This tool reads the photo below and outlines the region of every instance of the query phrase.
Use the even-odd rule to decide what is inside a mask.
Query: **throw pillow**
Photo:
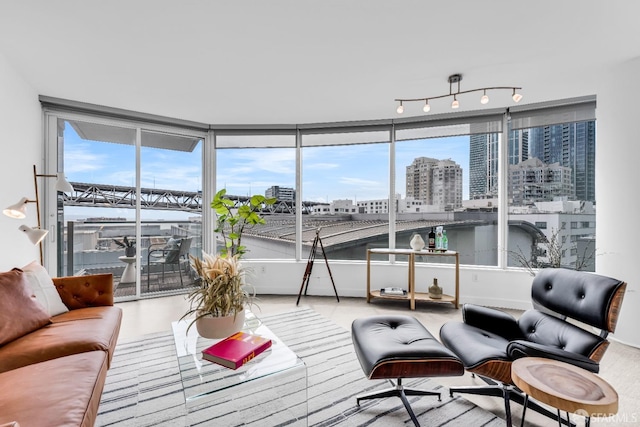
[[[12,271],[0,273],[0,346],[12,341],[44,326],[50,323],[50,319],[48,314],[42,306],[35,298],[23,271],[19,269],[10,270]]]
[[[175,250],[179,248],[180,239],[179,241],[179,239],[171,238],[170,238],[167,243],[163,249],[166,250]]]
[[[70,311],[63,302],[51,278],[45,268],[37,262],[34,261],[22,268],[33,291],[38,302],[41,303],[50,316],[54,316]]]

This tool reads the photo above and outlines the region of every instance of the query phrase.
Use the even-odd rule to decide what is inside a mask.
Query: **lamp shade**
[[[20,201],[10,206],[3,210],[3,213],[7,216],[13,218],[21,219],[26,217],[26,206],[29,201],[25,196]]]
[[[58,172],[57,175],[56,190],[60,192],[66,193],[70,193],[74,191],[74,190],[73,186],[69,183],[62,172]]]
[[[25,225],[20,225],[19,230],[24,232],[31,242],[36,245],[42,241],[48,233],[48,230],[44,230],[37,228],[32,228]]]

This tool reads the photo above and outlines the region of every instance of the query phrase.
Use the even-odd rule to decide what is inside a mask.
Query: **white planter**
[[[196,326],[198,333],[201,337],[213,339],[220,338],[225,338],[241,330],[244,325],[245,315],[245,311],[243,310],[235,315],[220,317],[206,316],[196,320]]]

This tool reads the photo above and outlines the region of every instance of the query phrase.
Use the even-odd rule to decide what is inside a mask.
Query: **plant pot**
[[[244,325],[245,315],[245,311],[243,310],[237,314],[223,317],[206,316],[196,320],[196,326],[198,333],[201,337],[213,339],[218,338],[225,338],[241,330]]]
[[[136,253],[136,248],[134,247],[126,247],[125,250],[125,256],[130,257],[135,257]]]

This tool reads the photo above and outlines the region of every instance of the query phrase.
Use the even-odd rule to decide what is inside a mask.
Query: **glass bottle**
[[[428,249],[432,250],[435,249],[435,234],[433,226],[428,234]]]

